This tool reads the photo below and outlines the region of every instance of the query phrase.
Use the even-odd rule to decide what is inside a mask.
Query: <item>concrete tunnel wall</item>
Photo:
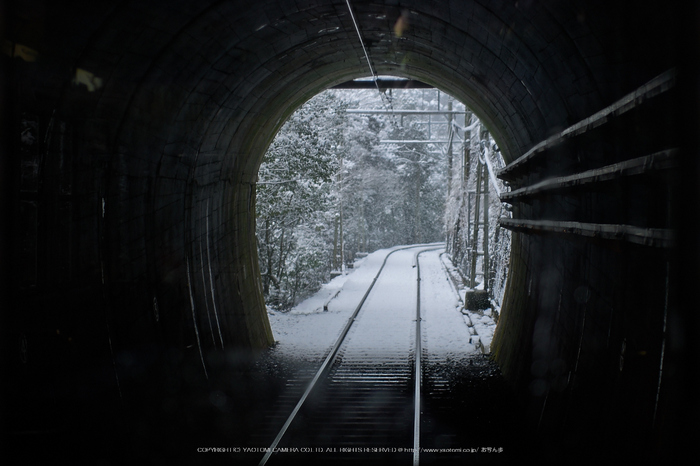
[[[169,351],[200,358],[203,377],[210,351],[265,347],[273,341],[261,293],[254,232],[255,180],[264,151],[285,119],[312,95],[341,82],[370,74],[345,0],[262,0],[257,2],[184,0],[137,2],[102,1],[63,5],[38,1],[5,4],[5,53],[3,59],[6,110],[5,211],[8,216],[5,319],[6,365],[18,382],[7,390],[16,396],[42,378],[56,379],[63,368],[74,373],[114,362],[121,396],[129,400],[131,384],[142,386]],[[355,1],[351,3],[376,73],[415,78],[438,87],[466,103],[486,122],[509,163],[540,141],[608,105],[671,67],[684,71],[685,56],[679,53],[684,10],[636,5],[631,10],[612,2]],[[493,353],[506,376],[530,404],[536,425],[570,428],[569,442],[596,419],[606,421],[602,437],[622,428],[630,437],[660,428],[658,418],[674,420],[673,392],[664,392],[658,405],[660,351],[666,340],[664,309],[679,290],[665,286],[677,267],[669,250],[523,233],[514,234],[509,287]],[[611,194],[592,201],[549,199],[518,211],[534,217],[560,219],[586,211],[616,223],[628,205]],[[113,373],[94,382],[98,391],[118,396]],[[605,133],[605,151],[624,152],[627,140]],[[635,190],[666,188],[667,180],[644,180]],[[574,149],[556,154],[563,159],[588,156],[585,150]],[[409,25],[398,37],[393,28],[402,14]],[[656,225],[642,206],[635,221]],[[681,374],[670,372],[669,386],[681,389]],[[630,123],[632,134],[655,130]],[[630,370],[616,370],[622,357]],[[684,354],[686,347],[669,345]]]

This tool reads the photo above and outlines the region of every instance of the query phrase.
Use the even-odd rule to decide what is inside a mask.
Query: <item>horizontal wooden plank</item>
[[[498,223],[503,227],[511,230],[538,233],[552,233],[567,234],[611,240],[624,241],[646,246],[668,248],[672,247],[674,243],[674,234],[672,230],[668,229],[644,228],[629,225],[585,223],[568,221],[533,220],[501,218]]]
[[[677,157],[679,150],[674,148],[641,157],[595,169],[589,170],[572,175],[547,179],[530,186],[523,187],[506,193],[502,193],[500,197],[501,201],[510,203],[513,201],[545,192],[576,187],[583,185],[615,180],[627,176],[639,175],[653,171],[670,169],[678,166]]]
[[[521,169],[534,158],[567,139],[571,138],[584,133],[607,122],[611,116],[619,116],[639,106],[647,100],[669,90],[675,85],[676,75],[675,69],[670,69],[650,81],[636,90],[596,113],[537,144],[521,156],[503,168],[498,173],[498,177],[504,180],[512,180],[513,173]]]

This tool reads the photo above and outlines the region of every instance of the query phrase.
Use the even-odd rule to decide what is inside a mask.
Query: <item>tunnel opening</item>
[[[267,312],[276,343],[263,359],[265,366],[283,366],[290,373],[287,392],[280,397],[272,411],[300,413],[288,419],[280,445],[312,444],[370,448],[380,444],[405,445],[409,408],[408,371],[417,364],[426,403],[419,441],[456,450],[460,439],[486,438],[496,433],[489,428],[469,428],[483,423],[509,423],[499,434],[501,445],[524,447],[523,435],[516,435],[522,414],[488,356],[504,290],[510,249],[509,232],[498,230],[498,219],[506,213],[497,195],[503,187],[494,172],[504,166],[493,138],[468,108],[447,94],[426,85],[420,90],[399,88],[410,80],[394,78],[385,95],[372,78],[344,83],[311,99],[292,114],[271,144],[261,165],[256,193],[258,247]],[[413,315],[404,315],[413,305],[404,298],[412,295],[415,269],[393,265],[369,282],[381,258],[412,245],[437,241],[449,255],[431,257],[432,267],[421,273],[424,295],[421,331],[415,330],[424,350],[405,345]],[[280,260],[286,250],[290,261],[296,254],[320,254],[316,281],[295,302],[295,290],[287,290],[290,301],[281,298],[283,274],[298,275],[297,263],[286,269]],[[349,313],[369,296],[364,289],[377,283],[366,303],[348,318]],[[365,92],[338,90],[358,86],[370,84]],[[466,425],[460,419],[466,414],[481,421]],[[299,243],[283,245],[283,240],[294,242],[295,226],[299,227]],[[482,296],[479,303],[467,302],[472,293]],[[317,382],[313,391],[302,393],[301,387]],[[275,269],[279,275],[266,283],[265,276]],[[411,223],[432,226],[434,231],[412,227]],[[372,418],[367,409],[383,413],[383,418]],[[318,241],[309,240],[309,226],[317,234]],[[299,398],[301,405],[279,408]],[[310,195],[308,190],[325,197],[326,202]],[[317,433],[312,426],[321,423],[324,427]],[[416,350],[425,358],[416,363]],[[474,244],[482,255],[470,253]],[[460,405],[462,397],[475,402]],[[323,462],[320,456],[304,460]],[[390,330],[382,320],[391,319]]]
[[[510,248],[510,233],[500,228],[498,218],[509,215],[497,197],[504,188],[496,173],[504,164],[494,140],[473,112],[449,95],[422,83],[414,90],[415,81],[384,76],[380,81],[369,78],[350,81],[323,92],[300,107],[280,130],[267,151],[259,172],[256,192],[257,240],[264,296],[274,309],[286,312],[333,277],[344,274],[355,261],[378,249],[400,245],[445,241],[447,253],[454,258],[460,288],[483,292],[479,310],[494,308],[496,315],[503,301]],[[365,91],[347,90],[361,86],[369,88]]]

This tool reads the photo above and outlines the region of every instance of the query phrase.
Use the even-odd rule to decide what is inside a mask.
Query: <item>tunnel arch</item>
[[[224,247],[214,256],[226,263],[235,263],[233,277],[223,279],[217,289],[225,303],[242,300],[240,309],[262,308],[258,290],[247,277],[257,274],[256,259],[239,250],[254,249],[252,230],[253,217],[249,210],[251,185],[265,149],[287,116],[302,103],[320,91],[341,82],[367,74],[367,66],[347,8],[341,3],[305,11],[307,17],[295,19],[300,25],[307,21],[318,31],[337,30],[309,43],[307,29],[299,44],[291,43],[286,32],[274,29],[285,20],[276,20],[270,10],[247,37],[234,36],[225,26],[218,29],[211,25],[234,24],[240,14],[227,3],[214,4],[184,25],[157,53],[133,92],[115,138],[115,145],[128,147],[127,152],[164,153],[164,146],[182,146],[183,153],[194,159],[195,166],[187,181],[206,193],[215,178],[230,180],[217,194],[221,199],[211,201],[214,206],[232,205],[222,216],[222,225],[237,225],[213,235],[231,239],[239,251],[229,258]],[[544,135],[543,129],[565,124],[569,115],[563,98],[554,91],[547,93],[547,111],[540,109],[532,92],[516,72],[526,76],[536,93],[551,82],[544,73],[525,75],[525,70],[546,69],[517,37],[510,38],[513,49],[524,49],[524,58],[512,57],[510,67],[490,49],[495,47],[459,30],[431,11],[412,11],[409,15],[409,29],[403,41],[391,35],[393,23],[406,11],[395,7],[363,5],[366,10],[358,13],[361,29],[378,73],[416,78],[444,89],[471,106],[491,129],[508,160]],[[245,311],[244,326],[263,329],[238,334],[230,339],[257,346],[271,341],[264,322],[259,322]],[[479,9],[488,30],[484,37],[501,36],[509,26],[487,9]],[[153,137],[154,122],[166,125],[169,119],[176,124],[155,147],[138,147]],[[178,109],[173,95],[161,95],[160,86],[171,81],[176,89],[180,79],[192,89],[183,89]],[[198,178],[200,158],[216,158],[206,169],[219,171],[213,176]],[[440,48],[441,40],[449,43],[452,36],[465,43],[455,58],[454,49]],[[222,72],[242,61],[253,64],[244,74]],[[194,283],[195,295],[205,297],[198,309],[206,308],[207,292],[204,278],[200,290]],[[182,78],[166,76],[167,70],[178,69],[178,63],[187,63]],[[486,78],[493,69],[504,70],[496,85]],[[196,251],[191,251],[189,263],[195,269],[206,267],[196,259]],[[196,222],[190,238],[203,235]],[[225,292],[230,289],[237,290],[241,297],[229,297]],[[199,194],[197,199],[205,199],[208,194]],[[201,43],[201,48],[192,46],[191,42]],[[140,170],[132,165],[127,172]],[[193,126],[185,129],[181,121]],[[535,83],[534,76],[544,82]],[[204,48],[206,57],[199,56]]]
[[[288,116],[313,95],[340,82],[367,75],[368,66],[345,0],[321,2],[303,0],[246,2],[189,0],[137,2],[103,1],[84,7],[59,6],[40,1],[9,7],[5,61],[12,131],[35,131],[34,145],[8,135],[6,145],[15,156],[8,178],[9,211],[25,222],[12,227],[10,239],[23,247],[7,253],[20,273],[9,278],[9,329],[25,335],[41,361],[51,349],[37,327],[69,327],[82,365],[115,360],[117,381],[138,380],[141,368],[128,361],[172,347],[184,352],[199,352],[206,371],[205,354],[210,350],[264,347],[272,342],[262,303],[254,235],[255,176],[266,147]],[[676,9],[637,5],[634,12],[605,2],[465,1],[424,2],[417,0],[374,2],[354,0],[350,3],[376,74],[415,78],[444,90],[473,109],[491,130],[507,162],[512,162],[541,141],[602,109],[684,60],[677,52]],[[564,272],[552,281],[573,294],[581,284],[608,264],[607,249],[589,242],[572,248],[562,239],[551,258],[542,236],[520,232],[511,268],[517,279],[508,282],[522,291],[508,305],[527,314],[511,320],[511,337],[497,354],[505,373],[528,396],[531,379],[532,339],[536,329],[538,296],[548,293],[543,271]],[[626,292],[602,285],[592,295],[631,319],[622,301],[635,288],[623,278],[613,278]],[[573,322],[590,308],[571,297],[570,318],[560,322],[563,334],[583,337],[583,331]],[[620,357],[616,341],[603,351],[592,343],[589,357],[609,361]],[[570,212],[556,199],[542,209],[559,220]],[[612,265],[622,274],[634,262],[626,249]],[[46,302],[62,301],[70,311],[59,316],[46,310]],[[408,18],[408,28],[398,37],[392,29],[402,14]],[[659,314],[651,314],[655,345],[659,340]],[[568,421],[563,407],[552,416],[552,423]],[[649,253],[654,264],[664,264],[664,253]],[[559,305],[548,297],[543,304],[553,311]],[[669,275],[661,270],[652,277],[663,282]],[[580,209],[604,210],[591,201]],[[590,381],[606,371],[591,369]],[[574,151],[560,156],[572,160],[580,155]],[[551,351],[573,352],[569,344]],[[612,381],[607,393],[622,386]],[[645,372],[645,383],[655,378]]]
[[[225,302],[241,301],[240,309],[262,308],[258,290],[247,277],[257,274],[256,259],[239,250],[254,249],[250,233],[254,219],[249,210],[251,187],[264,150],[287,116],[302,103],[323,89],[367,73],[367,66],[347,8],[340,2],[298,12],[295,24],[313,24],[314,34],[304,29],[298,44],[291,41],[281,25],[293,26],[289,20],[275,18],[269,9],[247,36],[239,37],[220,25],[236,24],[240,13],[228,3],[213,4],[183,26],[157,53],[132,94],[114,143],[136,154],[146,151],[140,144],[153,138],[153,123],[175,121],[172,129],[148,152],[159,153],[182,150],[196,165],[186,182],[211,189],[213,178],[228,180],[212,204],[218,206],[231,205],[222,218],[224,233],[217,234],[239,246],[231,258],[223,247],[215,256],[238,271],[217,287]],[[560,127],[579,115],[572,115],[563,94],[547,75],[548,66],[540,62],[509,25],[488,9],[475,5],[473,15],[482,22],[470,21],[479,32],[473,36],[448,23],[443,12],[409,10],[409,29],[403,38],[391,37],[392,25],[407,10],[379,5],[364,5],[358,15],[364,40],[378,73],[416,78],[446,90],[468,104],[487,123],[508,161],[545,135],[545,129]],[[258,346],[271,339],[264,323],[252,323],[246,311],[245,326],[262,327],[257,336],[238,334],[231,340]],[[580,59],[576,54],[556,61],[557,67],[583,81]],[[160,95],[159,86],[172,80],[176,89],[180,79],[192,88],[183,90],[179,109],[172,95]],[[506,36],[510,49],[523,51],[520,56],[511,54],[501,59],[492,38]],[[223,72],[242,61],[253,65],[243,73]],[[164,75],[185,62],[184,79]],[[198,178],[197,171],[202,164],[219,173]],[[193,250],[191,264],[195,269],[202,268]],[[226,297],[227,289],[236,289],[240,297]],[[497,79],[487,79],[494,69],[502,73]],[[530,33],[538,44],[545,40],[536,33]],[[200,159],[211,157],[217,161],[200,163]],[[194,230],[189,238],[204,234]],[[180,121],[194,126],[185,129]],[[454,42],[464,44],[456,51]],[[452,47],[442,49],[442,41]],[[128,166],[127,171],[140,170]]]

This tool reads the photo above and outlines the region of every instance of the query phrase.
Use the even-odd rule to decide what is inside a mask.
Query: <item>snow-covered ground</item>
[[[457,295],[453,289],[441,264],[439,255],[440,251],[433,251],[421,254],[421,305],[422,327],[424,346],[430,358],[441,360],[459,360],[480,351],[476,339],[472,334],[461,312],[461,304]]]
[[[456,287],[457,292],[461,298],[460,305],[464,320],[470,329],[470,333],[473,335],[472,342],[479,342],[482,348],[482,352],[489,353],[492,340],[496,325],[496,321],[493,317],[500,314],[501,309],[495,299],[491,299],[491,309],[482,311],[467,311],[464,307],[464,301],[465,293],[469,290],[461,281],[459,272],[450,259],[449,255],[444,254],[441,256],[444,267],[454,278],[453,283],[454,283],[453,290]],[[483,290],[483,283],[481,283],[474,289],[479,290]]]
[[[336,340],[379,270],[386,255],[398,247],[377,251],[357,261],[348,274],[337,277],[325,285],[317,293],[286,313],[268,311],[272,329],[277,343],[276,354],[309,360],[320,360]],[[440,250],[421,253],[421,297],[423,340],[429,353],[442,358],[459,359],[481,351],[477,341],[481,341],[488,352],[495,325],[490,316],[473,313],[463,314],[458,298],[447,278],[439,257]],[[376,332],[366,329],[361,336],[353,329],[355,344],[362,344],[369,348],[385,348],[390,338],[385,331],[398,319],[415,320],[416,270],[412,265],[412,258],[420,247],[394,253],[365,304],[366,309],[384,309],[387,327]],[[357,320],[362,321],[364,307]],[[400,338],[411,338],[407,335]]]
[[[381,266],[384,258],[391,251],[387,249],[377,251],[355,262],[354,267],[348,274],[337,277],[326,284],[314,295],[302,302],[286,313],[268,310],[270,322],[277,345],[275,351],[279,354],[299,357],[303,359],[321,358],[336,340]],[[324,312],[324,304],[330,300],[328,310]],[[331,299],[337,293],[336,297]]]

